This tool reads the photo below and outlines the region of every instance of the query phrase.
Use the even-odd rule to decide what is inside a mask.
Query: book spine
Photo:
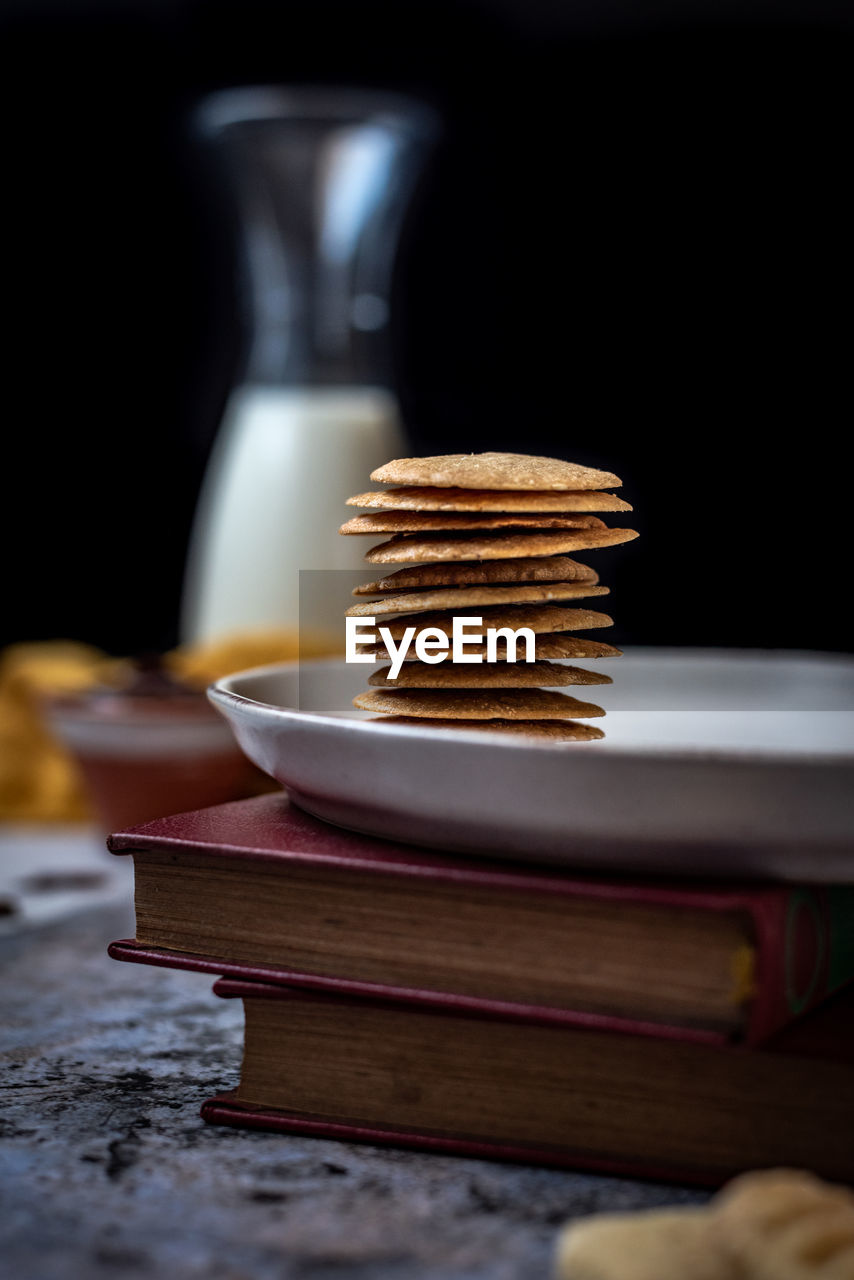
[[[442,1154],[512,1163],[578,1170],[625,1178],[639,1178],[659,1182],[676,1182],[703,1187],[717,1188],[739,1169],[707,1170],[650,1161],[620,1160],[614,1157],[599,1157],[589,1152],[566,1148],[522,1145],[482,1139],[478,1140],[434,1134],[414,1129],[405,1131],[381,1126],[317,1119],[285,1111],[275,1111],[240,1103],[230,1093],[215,1096],[201,1105],[200,1116],[206,1124],[261,1130]]]
[[[746,1039],[749,1045],[759,1045],[783,1027],[822,1002],[833,992],[854,978],[854,887],[810,888],[799,886],[779,893],[754,895],[750,903],[756,938],[755,990],[749,1009]]]

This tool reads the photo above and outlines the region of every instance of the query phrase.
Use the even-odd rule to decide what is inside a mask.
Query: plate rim
[[[227,720],[227,710],[253,709],[265,718],[307,725],[330,724],[341,730],[356,733],[372,732],[412,740],[447,741],[448,730],[426,726],[395,725],[327,712],[312,712],[260,701],[234,691],[230,684],[251,677],[291,674],[302,667],[341,666],[347,665],[341,654],[265,664],[231,673],[212,682],[206,690],[208,699]],[[701,763],[719,766],[737,764],[758,767],[773,765],[826,768],[832,765],[854,767],[854,751],[838,752],[814,750],[809,752],[765,750],[754,747],[669,747],[656,745],[648,748],[608,746],[602,758],[616,764],[633,762]],[[809,650],[708,648],[651,646],[635,646],[627,652],[707,658],[772,656],[815,661],[829,661],[854,670],[854,655]],[[581,743],[544,741],[535,738],[525,741],[511,735],[491,734],[486,730],[454,730],[452,742],[528,752],[531,748],[567,756],[568,748],[579,747]],[[582,744],[592,748],[597,739]]]

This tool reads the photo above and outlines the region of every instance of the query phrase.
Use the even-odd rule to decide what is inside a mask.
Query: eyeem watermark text
[[[346,618],[346,661],[368,663],[376,662],[375,656],[358,653],[357,645],[384,645],[391,660],[390,679],[396,679],[413,643],[416,657],[422,662],[436,664],[449,658],[455,663],[497,662],[499,639],[506,643],[506,661],[517,662],[517,649],[520,639],[524,641],[525,662],[536,661],[534,631],[529,628],[490,627],[483,633],[483,619],[479,616],[455,616],[452,622],[452,633],[450,639],[445,631],[437,627],[406,627],[400,640],[396,642],[387,626],[377,626],[374,617]],[[485,640],[486,654],[467,652],[468,647],[483,646]],[[481,628],[477,633],[467,632],[468,627]]]

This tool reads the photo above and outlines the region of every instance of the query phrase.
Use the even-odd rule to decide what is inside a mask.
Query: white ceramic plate
[[[854,659],[839,655],[641,649],[602,664],[615,683],[582,691],[607,709],[604,741],[558,744],[473,732],[387,725],[352,709],[350,699],[365,688],[371,668],[334,659],[285,664],[232,675],[213,686],[209,696],[229,722],[247,756],[288,788],[293,800],[307,811],[338,825],[399,841],[474,854],[556,862],[596,870],[854,883]]]

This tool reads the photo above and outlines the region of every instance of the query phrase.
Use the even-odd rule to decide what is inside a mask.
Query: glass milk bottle
[[[390,282],[400,223],[433,127],[430,110],[395,96],[354,90],[271,87],[228,90],[205,100],[197,116],[203,133],[216,150],[235,197],[250,334],[244,378],[232,392],[208,466],[195,519],[185,583],[182,628],[185,642],[210,640],[237,631],[299,626],[299,570],[364,568],[365,539],[339,537],[338,527],[349,514],[344,499],[369,487],[370,470],[406,452],[395,398],[386,377]],[[331,597],[328,617],[312,617],[311,623],[341,631],[342,601]]]

